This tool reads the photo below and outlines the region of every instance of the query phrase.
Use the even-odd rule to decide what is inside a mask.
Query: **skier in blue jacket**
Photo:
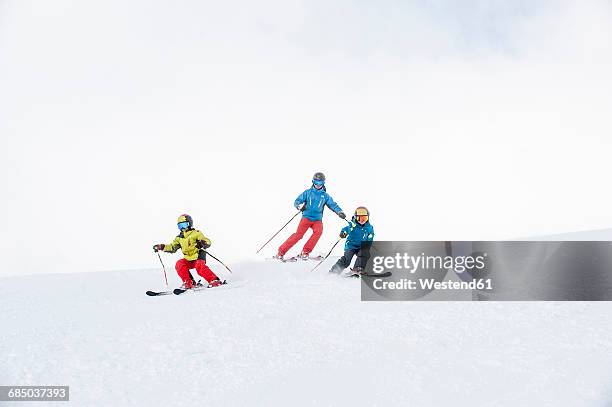
[[[354,256],[357,256],[354,266],[353,271],[356,275],[360,274],[365,268],[370,256],[370,250],[374,237],[374,228],[369,222],[369,212],[367,208],[361,206],[356,209],[351,221],[348,225],[341,230],[340,235],[341,238],[347,238],[345,246],[344,254],[331,269],[329,272],[339,274],[350,265]]]
[[[307,189],[296,198],[294,205],[297,209],[302,211],[303,215],[296,232],[291,235],[278,249],[278,253],[275,257],[280,259],[300,240],[301,240],[308,229],[312,229],[312,235],[305,244],[300,255],[301,259],[307,259],[321,236],[323,231],[322,217],[325,206],[327,206],[341,218],[345,220],[346,216],[339,206],[326,191],[325,184],[325,174],[318,172],[314,174],[311,188]]]

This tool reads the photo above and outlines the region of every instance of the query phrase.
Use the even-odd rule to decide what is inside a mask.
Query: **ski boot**
[[[180,287],[181,290],[188,290],[194,288],[195,284],[194,285],[194,281],[190,280],[185,280],[181,286]]]
[[[212,288],[217,287],[221,285],[227,284],[225,280],[223,281],[222,281],[218,279],[212,281],[208,284],[208,288]]]
[[[346,277],[353,278],[359,278],[363,273],[363,268],[361,267],[355,267],[349,271],[351,272],[347,274]]]
[[[304,261],[309,259],[309,253],[303,252],[298,256],[301,260],[305,260]]]
[[[284,262],[285,261],[284,256],[283,254],[278,253],[271,258],[277,260]]]

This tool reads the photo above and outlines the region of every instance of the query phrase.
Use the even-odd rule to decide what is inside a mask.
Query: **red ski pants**
[[[308,229],[312,229],[313,233],[304,246],[302,252],[309,254],[314,248],[322,234],[323,230],[323,225],[322,221],[312,221],[305,217],[302,217],[296,232],[291,235],[278,249],[278,254],[283,255],[295,245],[300,240],[301,240]]]
[[[215,274],[206,264],[204,260],[199,259],[192,261],[187,260],[183,258],[178,260],[175,267],[178,274],[182,281],[185,283],[187,287],[191,287],[192,282],[189,270],[195,268],[198,274],[204,278],[208,283],[218,278]]]

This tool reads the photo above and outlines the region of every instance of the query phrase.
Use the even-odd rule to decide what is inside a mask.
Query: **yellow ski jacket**
[[[170,243],[165,245],[163,250],[164,252],[175,253],[180,248],[186,260],[192,261],[200,258],[205,260],[205,254],[202,249],[209,247],[211,244],[211,240],[204,236],[201,231],[194,229],[188,229],[183,231]]]

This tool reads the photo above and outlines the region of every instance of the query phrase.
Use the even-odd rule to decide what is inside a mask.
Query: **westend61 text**
[[[445,281],[441,282],[433,279],[418,279],[417,281],[406,279],[402,279],[399,281],[386,281],[380,278],[373,281],[373,288],[377,290],[492,290],[493,288],[491,279],[478,279],[467,282],[465,281]]]

